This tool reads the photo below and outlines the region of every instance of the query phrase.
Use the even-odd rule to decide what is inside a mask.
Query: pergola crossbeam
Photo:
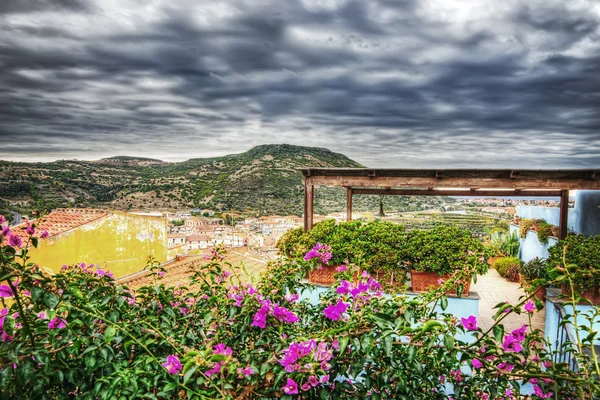
[[[312,229],[314,216],[314,190],[316,186],[340,186],[346,188],[346,209],[347,221],[352,219],[352,195],[451,196],[504,197],[560,197],[560,237],[564,238],[567,233],[569,190],[600,190],[600,174],[595,170],[505,170],[479,169],[433,169],[427,170],[405,169],[331,168],[308,168],[302,170],[305,180],[304,230]]]

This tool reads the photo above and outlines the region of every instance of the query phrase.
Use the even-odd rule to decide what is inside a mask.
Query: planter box
[[[323,265],[320,269],[314,269],[308,272],[308,277],[310,282],[321,285],[325,285],[329,286],[336,282],[335,281],[334,275],[337,271],[336,270],[336,266]]]
[[[600,305],[600,287],[594,287],[587,290],[579,293],[580,297],[588,300],[594,305]],[[570,286],[569,288],[566,284],[562,284],[562,293],[567,296],[571,296]]]
[[[392,271],[394,272],[388,271],[379,270],[372,274],[373,278],[383,285],[385,289],[389,288],[402,290],[405,286],[406,282],[406,272],[403,270]]]
[[[441,276],[436,273],[428,272],[419,272],[411,269],[412,290],[415,292],[425,292],[433,288],[437,288],[443,285],[437,282],[440,278],[445,281],[450,279],[451,275],[443,275]],[[463,294],[467,296],[470,290],[471,280],[464,284]],[[456,289],[450,290],[447,293],[456,294]]]

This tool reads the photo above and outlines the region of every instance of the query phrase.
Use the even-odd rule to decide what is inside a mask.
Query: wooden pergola
[[[304,176],[305,193],[304,200],[304,231],[312,229],[314,216],[314,196],[315,186],[337,186],[346,188],[346,210],[347,220],[352,220],[352,198],[354,194],[424,196],[521,197],[560,197],[560,238],[564,238],[567,234],[569,190],[600,190],[600,170],[593,169],[585,170],[509,170],[487,169],[382,169],[357,168],[306,168],[301,170]]]

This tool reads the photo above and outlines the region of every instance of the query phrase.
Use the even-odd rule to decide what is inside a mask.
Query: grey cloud
[[[513,0],[505,9],[487,10],[476,0],[464,4],[474,15],[453,14],[453,10],[428,9],[421,1],[288,1],[284,2],[231,0],[208,7],[194,1],[176,0],[160,2],[151,10],[140,8],[136,0],[120,0],[118,9],[104,9],[105,1],[2,2],[0,25],[0,143],[0,158],[66,157],[93,158],[115,154],[130,145],[132,152],[171,160],[243,151],[259,143],[282,142],[329,147],[370,166],[493,166],[570,167],[600,164],[600,12],[590,0],[577,7],[558,1]],[[60,24],[50,22],[57,13],[62,16]],[[16,12],[36,11],[15,17]]]

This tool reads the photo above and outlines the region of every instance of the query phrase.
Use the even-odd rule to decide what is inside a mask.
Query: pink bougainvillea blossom
[[[288,302],[294,302],[298,300],[299,300],[299,294],[295,293],[293,294],[288,294],[284,296],[284,299]]]
[[[232,350],[230,347],[226,347],[226,345],[222,343],[220,343],[213,347],[213,354],[219,354],[228,357],[232,355]]]
[[[0,231],[0,236],[10,236],[12,233],[9,226],[4,226]]]
[[[511,336],[517,341],[520,343],[521,343],[525,340],[527,327],[526,325],[523,325],[521,328],[514,330],[511,332]]]
[[[535,394],[539,397],[543,399],[549,398],[553,396],[553,393],[551,392],[545,393],[539,385],[533,385],[534,391]]]
[[[35,233],[35,227],[30,224],[30,222],[27,222],[26,234],[27,233],[29,235],[34,235]]]
[[[530,300],[525,304],[524,309],[529,313],[533,313],[536,309],[536,307],[534,303]]]
[[[254,370],[249,366],[248,366],[244,368],[238,368],[237,370],[238,374],[248,377],[254,374]]]
[[[21,247],[22,245],[22,241],[20,237],[13,234],[11,234],[9,240],[9,245],[13,247]]]
[[[170,355],[166,357],[166,362],[161,365],[166,368],[170,374],[177,374],[182,370],[182,366],[180,361],[176,355]]]
[[[48,328],[51,329],[61,329],[66,327],[66,321],[63,319],[58,317],[54,317],[48,324]]]
[[[214,367],[210,369],[205,372],[206,376],[210,377],[220,372],[221,372],[221,368],[222,364],[218,362],[216,362]]]
[[[475,331],[478,329],[477,326],[477,318],[472,315],[467,318],[461,318],[461,321],[464,328],[468,331]]]
[[[514,369],[514,365],[510,364],[506,362],[501,362],[503,363],[498,364],[497,368],[507,373],[509,373]]]
[[[281,307],[276,304],[274,307],[273,312],[273,316],[279,320],[280,321],[288,323],[294,323],[300,320],[299,319],[292,311],[291,311],[284,307]]]
[[[49,237],[49,232],[46,230],[44,230],[40,236],[40,238],[44,239]]]
[[[282,387],[282,391],[286,394],[290,395],[293,394],[298,394],[298,384],[293,380],[289,378],[287,378],[287,380],[286,385]]]
[[[509,352],[520,353],[523,349],[523,347],[519,341],[515,339],[512,335],[507,335],[509,336],[506,336],[503,343],[503,347],[504,351]]]
[[[339,265],[336,269],[336,272],[343,272],[348,270],[347,266],[342,264],[343,265]]]
[[[482,367],[483,367],[483,363],[478,359],[472,359],[472,365],[474,369],[478,369]]]
[[[341,301],[338,301],[338,303],[334,305],[331,305],[324,309],[324,313],[326,317],[334,321],[336,321],[340,319],[342,314],[346,311],[349,305]]]
[[[0,297],[6,298],[14,296],[13,295],[13,293],[11,289],[8,285],[0,285]]]

